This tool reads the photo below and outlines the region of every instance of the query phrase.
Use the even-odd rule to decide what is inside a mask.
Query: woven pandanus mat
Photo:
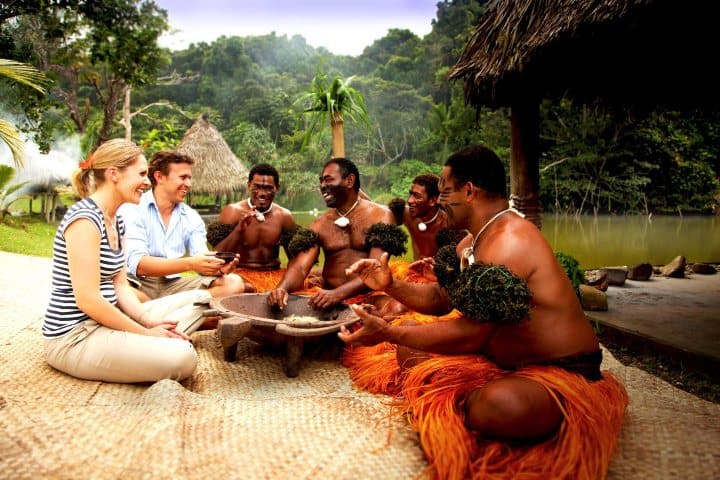
[[[616,451],[610,465],[608,479],[701,479],[720,478],[720,405],[703,400],[675,387],[668,383],[637,368],[623,366],[605,349],[603,367],[609,369],[626,386],[630,401]]]
[[[235,363],[224,362],[214,346],[212,332],[202,332],[194,336],[200,357],[199,370],[184,385],[167,379],[149,386],[109,384],[76,380],[45,365],[36,335],[17,335],[14,340],[25,347],[25,360],[0,376],[4,400],[0,412],[0,472],[13,478],[53,477],[58,478],[286,478],[290,476],[328,478],[414,478],[427,467],[414,435],[401,417],[389,418],[386,398],[354,391],[343,368],[336,363],[309,361],[297,379],[285,378],[277,358],[248,341],[240,344],[241,360]]]
[[[240,342],[236,362],[225,362],[212,332],[199,332],[192,336],[200,356],[197,372],[182,384],[168,380],[149,385],[122,385],[78,380],[51,369],[43,360],[40,328],[49,290],[50,272],[48,260],[0,252],[0,442],[0,478],[243,478],[248,479],[301,478],[352,478],[411,479],[423,474],[426,464],[415,435],[401,416],[390,417],[388,398],[354,390],[346,371],[331,355],[309,355],[303,361],[298,378],[286,378],[280,364],[282,355],[247,341]],[[625,384],[631,400],[622,433],[608,473],[610,479],[720,479],[720,405],[703,401],[635,368],[624,367],[606,351],[603,367],[611,371]]]

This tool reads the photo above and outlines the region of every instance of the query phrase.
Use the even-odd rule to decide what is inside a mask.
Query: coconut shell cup
[[[236,256],[237,255],[233,252],[218,252],[214,255],[218,258],[222,259],[226,265],[227,264],[230,263]]]

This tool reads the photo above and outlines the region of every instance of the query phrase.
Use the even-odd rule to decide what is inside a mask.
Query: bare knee
[[[256,291],[255,287],[250,282],[245,282],[243,278],[236,274],[227,274],[213,282],[210,290],[213,297],[219,297],[241,293],[251,293]]]
[[[508,382],[503,379],[488,383],[485,387],[472,391],[468,396],[466,402],[466,422],[469,428],[485,436],[513,439],[542,437],[554,433],[561,422],[563,417],[560,409],[542,385],[527,379],[515,378]]]

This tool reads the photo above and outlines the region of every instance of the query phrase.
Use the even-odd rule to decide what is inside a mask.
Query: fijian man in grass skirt
[[[376,345],[386,341],[394,348],[362,358],[362,346],[347,362],[355,381],[366,388],[388,371],[386,381],[373,390],[396,395],[406,408],[438,478],[514,478],[540,472],[544,478],[603,478],[621,426],[627,399],[624,389],[610,374],[600,372],[601,352],[597,338],[566,275],[538,228],[508,207],[504,167],[495,153],[485,147],[473,146],[449,156],[439,180],[439,203],[448,216],[449,227],[471,232],[457,246],[449,261],[435,262],[439,283],[408,283],[394,278],[385,258],[360,260],[347,270],[349,275],[357,275],[372,289],[381,290],[420,314],[443,315],[455,308],[458,314],[433,323],[389,321],[366,307],[352,306],[362,321],[353,332],[344,328],[339,338],[352,345]],[[365,371],[375,378],[371,381],[358,381]]]
[[[238,202],[226,205],[221,212],[217,223],[211,224],[208,228],[208,240],[217,251],[237,253],[238,260],[236,273],[242,276],[247,285],[252,285],[252,290],[266,291],[274,287],[282,276],[280,257],[280,245],[284,246],[287,254],[287,245],[284,239],[298,228],[290,211],[273,202],[280,187],[279,173],[273,166],[263,163],[252,167],[248,176],[248,198]]]
[[[407,201],[400,198],[393,199],[388,206],[395,215],[397,223],[405,226],[409,232],[412,243],[414,261],[434,257],[438,247],[436,238],[439,232],[447,227],[446,213],[438,205],[439,192],[438,187],[439,176],[429,173],[425,173],[415,177],[409,189]]]
[[[289,263],[283,278],[268,296],[268,302],[272,307],[283,308],[287,305],[289,292],[297,292],[303,289],[305,280],[319,256],[321,248],[324,254],[324,262],[322,272],[322,287],[314,290],[309,299],[310,306],[320,310],[327,309],[343,301],[368,293],[368,289],[359,277],[346,274],[346,268],[361,258],[379,259],[384,252],[395,254],[404,252],[405,237],[398,238],[404,234],[395,224],[390,209],[360,197],[360,174],[355,164],[346,158],[334,158],[326,163],[320,177],[320,191],[329,210],[313,221],[305,233],[306,244],[291,248],[294,257]],[[387,296],[374,296],[369,300],[382,308],[381,302],[389,300]]]

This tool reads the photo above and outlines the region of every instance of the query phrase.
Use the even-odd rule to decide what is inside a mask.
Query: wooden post
[[[527,219],[532,222],[540,229],[541,225],[539,194],[539,100],[526,99],[511,106],[511,143],[510,166],[510,198],[516,208],[525,214]]]

